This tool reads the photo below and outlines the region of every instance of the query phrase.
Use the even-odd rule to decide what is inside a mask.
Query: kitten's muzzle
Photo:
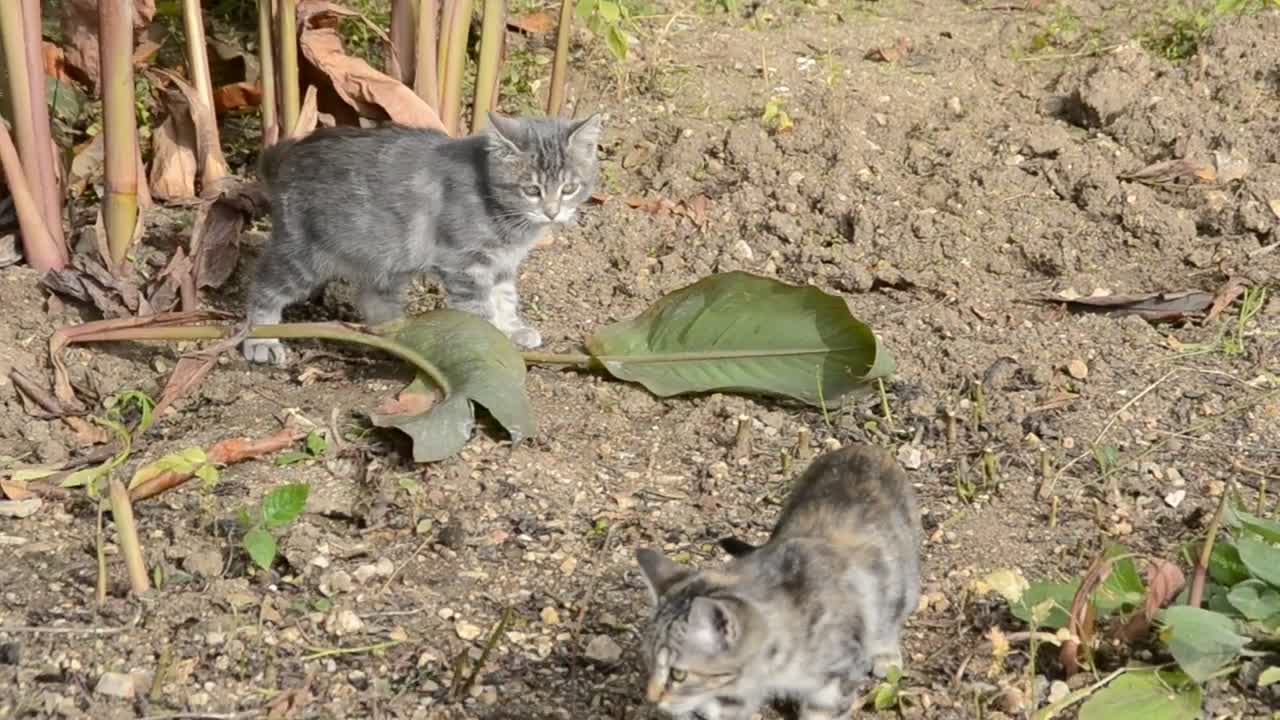
[[[657,704],[666,697],[666,682],[665,677],[655,674],[650,676],[646,691],[646,699],[651,703]]]
[[[543,201],[542,207],[545,217],[554,222],[560,214],[561,206],[561,201],[557,198],[548,198]]]

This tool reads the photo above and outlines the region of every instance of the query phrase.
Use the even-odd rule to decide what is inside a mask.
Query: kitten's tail
[[[257,172],[260,182],[268,188],[274,184],[278,176],[278,170],[289,149],[298,141],[294,139],[284,139],[269,147],[261,153],[257,167]]]

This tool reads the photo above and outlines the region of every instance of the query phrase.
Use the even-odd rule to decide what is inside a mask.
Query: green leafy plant
[[[714,275],[665,296],[638,317],[605,326],[585,341],[586,353],[519,352],[503,334],[478,315],[444,309],[366,329],[339,323],[307,323],[260,326],[251,331],[252,337],[315,338],[365,345],[394,355],[416,369],[417,377],[390,407],[383,407],[369,414],[375,425],[398,429],[411,437],[416,462],[437,461],[458,452],[470,438],[475,426],[475,405],[481,405],[515,441],[537,434],[537,424],[524,389],[526,363],[576,366],[582,370],[603,371],[618,379],[640,383],[658,396],[711,392],[738,392],[794,399],[816,407],[827,406],[894,373],[897,364],[869,327],[852,316],[844,299],[810,286],[794,286],[771,279],[737,271]],[[55,338],[58,348],[68,343],[113,340],[189,340],[225,338],[232,329],[219,326],[175,326],[177,316],[158,316],[149,327],[117,328],[106,321],[98,331],[91,322]]]
[[[309,485],[302,483],[284,485],[276,488],[266,495],[256,512],[252,516],[247,509],[241,512],[240,522],[245,531],[242,544],[252,561],[264,570],[269,570],[277,554],[277,543],[274,531],[291,522],[303,511],[309,492]]]
[[[1204,37],[1217,21],[1226,16],[1255,14],[1270,8],[1280,8],[1280,0],[1216,0],[1212,8],[1206,9],[1187,4],[1181,5],[1171,5],[1153,29],[1145,34],[1142,39],[1143,45],[1150,51],[1170,61],[1183,61],[1195,55]]]
[[[1084,700],[1079,717],[1091,720],[1114,720],[1137,717],[1177,720],[1198,718],[1203,683],[1238,672],[1241,660],[1280,645],[1280,522],[1253,515],[1224,501],[1219,513],[1225,536],[1216,539],[1218,520],[1199,551],[1204,563],[1198,563],[1190,590],[1181,592],[1183,577],[1174,564],[1161,560],[1146,560],[1146,582],[1139,576],[1137,557],[1121,546],[1110,546],[1085,576],[1064,581],[1027,582],[1011,571],[994,572],[977,586],[981,592],[996,590],[1009,602],[1011,613],[1034,629],[1064,630],[1071,639],[1063,644],[1064,654],[1073,642],[1078,644],[1082,661],[1092,662],[1095,650],[1114,640],[1123,644],[1144,641],[1151,626],[1158,628],[1154,638],[1177,669],[1128,665],[1095,693],[1072,697],[1072,702]],[[1257,684],[1280,681],[1280,667],[1264,670]],[[1064,707],[1054,704],[1034,716],[1047,718]]]
[[[328,443],[324,436],[313,430],[304,437],[304,449],[300,451],[290,451],[277,455],[274,460],[275,464],[279,466],[289,465],[320,458],[327,451]]]
[[[784,101],[776,96],[772,96],[766,103],[760,121],[770,130],[776,132],[784,132],[790,130],[793,125],[792,119],[784,108]]]
[[[625,4],[616,0],[578,0],[575,11],[577,18],[585,22],[592,32],[604,38],[609,51],[620,64],[627,59],[629,42],[623,25],[630,22],[629,12]]]

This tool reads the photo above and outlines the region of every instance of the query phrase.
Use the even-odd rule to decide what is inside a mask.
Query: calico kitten
[[[487,131],[455,140],[436,130],[398,126],[320,129],[297,141],[280,143],[265,151],[258,168],[271,202],[272,237],[258,261],[249,297],[248,320],[251,326],[279,322],[283,309],[340,276],[358,287],[357,305],[367,323],[376,324],[402,316],[402,292],[417,273],[431,273],[443,283],[450,306],[483,316],[523,348],[539,347],[541,334],[519,316],[515,279],[521,262],[549,225],[569,222],[591,193],[599,170],[596,152],[602,128],[598,114],[574,123],[553,118],[507,118],[490,113]],[[275,339],[248,339],[243,342],[243,353],[250,362],[286,364],[284,344]]]
[[[768,542],[756,548],[732,537],[721,543],[735,556],[722,568],[697,570],[677,564],[654,549],[641,549],[636,554],[655,606],[646,629],[643,649],[649,675],[646,697],[676,718],[711,720],[747,720],[767,700],[792,701],[801,720],[823,720],[847,716],[870,674],[884,678],[892,664],[901,667],[899,635],[906,617],[916,608],[919,594],[920,523],[913,492],[906,475],[889,453],[871,445],[853,445],[819,456],[796,481]]]

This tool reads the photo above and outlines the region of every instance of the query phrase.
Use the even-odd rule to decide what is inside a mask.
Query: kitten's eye
[[[579,189],[579,185],[576,183],[567,183],[561,186],[561,194],[564,196],[570,196],[576,194]]]
[[[522,193],[529,197],[534,198],[539,197],[542,193],[541,188],[536,185],[526,185],[521,188]]]
[[[678,669],[674,669],[670,671],[671,679],[676,682],[682,682],[686,680],[688,675],[686,671]]]

